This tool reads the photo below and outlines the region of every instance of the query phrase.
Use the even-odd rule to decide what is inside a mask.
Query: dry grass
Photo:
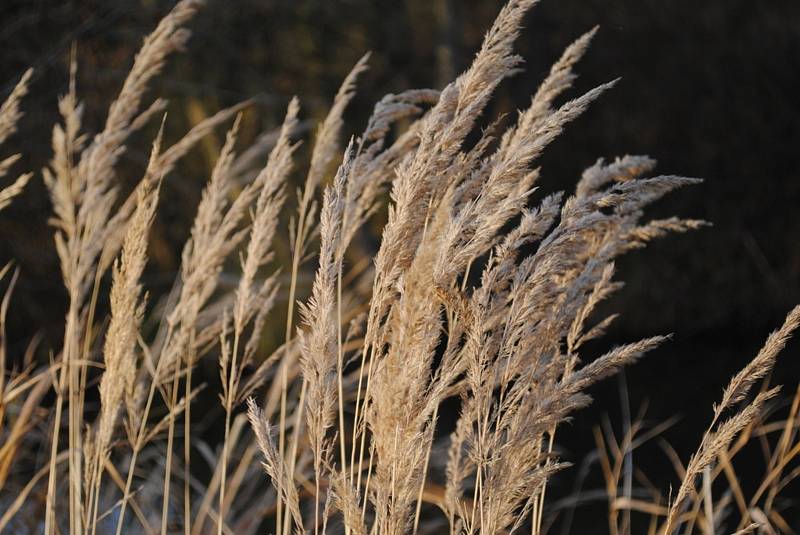
[[[20,108],[20,102],[28,90],[28,84],[33,73],[29,69],[22,77],[9,95],[0,107],[0,146],[10,136],[16,132],[16,125],[22,115]],[[7,207],[14,197],[20,194],[31,177],[32,173],[26,173],[18,177],[11,185],[5,186],[0,189],[0,211]],[[9,170],[20,157],[17,153],[0,161],[0,179],[4,179]]]
[[[510,0],[501,10],[469,69],[440,91],[423,89],[388,95],[377,104],[365,130],[342,150],[343,115],[369,58],[362,57],[345,80],[317,134],[289,228],[292,258],[283,283],[270,245],[279,233],[298,142],[300,104],[293,98],[279,132],[261,136],[249,150],[237,148],[244,104],[214,114],[169,147],[158,132],[144,177],[126,200],[121,198],[116,165],[130,135],[163,114],[164,101],[142,104],[150,82],[189,38],[185,26],[202,2],[181,0],[146,39],[100,133],[92,136],[82,130],[74,59],[68,93],[58,101],[63,122],[53,128],[53,159],[42,175],[52,197],[55,241],[68,298],[63,345],[45,366],[33,362],[33,350],[15,359],[25,366],[7,371],[5,342],[0,343],[0,447],[1,530],[55,533],[152,533],[351,532],[355,534],[545,532],[547,482],[567,467],[555,453],[557,427],[591,400],[586,390],[666,341],[661,335],[616,347],[588,363],[580,360],[584,343],[601,336],[616,316],[597,317],[597,306],[622,287],[614,278],[615,259],[666,234],[700,228],[704,221],[674,218],[643,221],[645,207],[673,190],[699,180],[669,175],[648,177],[656,163],[644,155],[601,160],[584,172],[573,194],[536,195],[539,156],[573,119],[616,83],[612,81],[559,105],[596,28],[570,44],[514,123],[499,121],[471,140],[495,88],[521,66],[512,46],[533,0]],[[765,423],[778,389],[751,390],[771,372],[777,355],[800,322],[797,308],[753,360],[729,383],[697,451],[685,467],[674,459],[681,483],[671,500],[651,487],[644,499],[635,493],[631,452],[664,430],[644,431],[640,421],[628,421],[621,440],[606,428],[596,434],[612,533],[630,533],[633,513],[650,516],[651,533],[748,531],[789,532],[788,523],[775,498],[796,477],[798,393],[784,421]],[[149,229],[157,212],[161,182],[191,147],[236,115],[203,192],[172,291],[153,300],[143,291]],[[218,448],[201,441],[191,409],[198,396],[210,396],[211,385],[196,384],[192,372],[202,360],[216,360],[219,370],[219,398],[224,415]],[[752,497],[744,497],[731,461],[754,436],[778,438],[765,448],[768,470]],[[349,247],[361,228],[379,211],[388,195],[388,214],[374,258],[350,262]],[[0,143],[14,132],[31,73],[26,73],[0,109]],[[260,341],[265,324],[275,321],[279,290],[288,292],[285,338],[270,354]],[[455,399],[461,404],[454,433],[438,437],[437,422],[443,402]],[[49,443],[49,459],[24,459],[19,470],[10,469],[28,445]],[[318,262],[308,298],[297,306],[301,277],[313,257]],[[18,194],[32,175],[25,173],[0,192],[0,210]],[[0,309],[0,342],[17,273],[11,276]],[[273,149],[251,174],[251,164],[269,142]],[[97,303],[109,301],[110,318],[96,318]],[[0,161],[0,179],[19,157]],[[442,467],[443,479],[431,475],[433,464]],[[110,269],[110,292],[101,291]],[[259,459],[273,486],[259,473]]]

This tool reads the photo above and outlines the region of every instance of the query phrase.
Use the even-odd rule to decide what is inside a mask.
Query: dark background
[[[702,185],[674,193],[651,210],[650,216],[678,215],[710,220],[715,226],[686,235],[669,237],[620,261],[619,278],[629,284],[608,307],[624,314],[598,348],[658,333],[676,333],[672,342],[626,372],[632,412],[647,401],[649,419],[659,422],[677,413],[683,419],[666,435],[685,461],[695,448],[716,400],[731,374],[748,361],[800,297],[800,179],[797,160],[800,137],[800,2],[736,0],[544,0],[528,17],[517,48],[526,61],[525,71],[502,85],[488,112],[491,117],[525,107],[536,87],[566,45],[598,23],[600,30],[578,71],[581,75],[570,97],[619,76],[622,82],[576,122],[545,152],[541,193],[573,188],[581,171],[599,157],[647,153],[659,161],[658,172],[706,178]],[[360,132],[374,104],[383,94],[418,87],[441,87],[467,66],[502,3],[498,0],[408,0],[404,1],[330,0],[211,0],[190,25],[194,33],[187,52],[172,59],[153,92],[171,99],[167,136],[173,139],[203,116],[257,94],[260,106],[245,118],[244,138],[278,124],[291,95],[300,95],[305,119],[320,120],[344,75],[365,51],[372,51],[371,66],[347,115],[347,135]],[[0,6],[0,87],[5,95],[28,65],[37,69],[19,132],[2,152],[22,151],[24,161],[15,168],[38,171],[51,156],[49,142],[58,96],[66,91],[70,43],[78,43],[78,93],[86,105],[86,125],[95,132],[129,68],[140,41],[172,4],[154,0],[77,1],[4,0]],[[21,352],[34,333],[43,335],[42,348],[59,347],[65,302],[48,222],[50,206],[39,172],[23,195],[0,215],[0,263],[15,258],[22,272],[11,310],[9,331],[12,354]],[[167,180],[154,235],[147,287],[156,294],[171,282],[214,149],[221,141],[222,132],[207,141]],[[594,391],[599,400],[560,435],[566,458],[577,462],[593,444],[591,429],[606,411],[618,429],[620,382],[613,380]],[[153,130],[136,137],[120,169],[128,187],[140,176]],[[799,344],[792,344],[781,357],[773,379],[792,394],[800,377]],[[636,460],[650,465],[663,489],[676,481],[658,450]]]

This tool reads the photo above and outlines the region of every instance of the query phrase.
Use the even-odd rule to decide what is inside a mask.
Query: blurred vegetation
[[[580,172],[598,157],[646,153],[659,160],[658,171],[706,178],[706,183],[665,199],[654,211],[710,220],[715,227],[665,240],[627,258],[620,268],[629,286],[609,305],[624,312],[610,337],[628,340],[656,333],[676,332],[676,341],[630,371],[632,401],[653,397],[652,412],[660,417],[710,404],[729,374],[752,356],[767,334],[800,298],[800,173],[797,162],[800,134],[800,1],[780,0],[758,3],[742,0],[546,0],[533,10],[517,48],[526,61],[526,70],[502,86],[488,115],[522,108],[553,61],[572,40],[598,23],[601,29],[579,71],[581,75],[573,95],[612,78],[623,77],[619,85],[596,104],[545,152],[541,191],[572,190]],[[194,33],[187,52],[173,60],[154,90],[171,101],[166,135],[174,139],[204,116],[253,96],[257,101],[244,118],[245,139],[277,125],[292,94],[300,96],[305,120],[321,118],[344,75],[365,51],[372,51],[371,66],[347,115],[349,133],[360,133],[373,105],[383,94],[415,87],[441,87],[467,64],[502,3],[498,0],[212,0],[191,25]],[[25,116],[7,150],[24,154],[18,169],[39,171],[50,157],[50,135],[56,116],[57,97],[67,90],[69,48],[76,42],[79,60],[78,93],[86,105],[86,126],[95,131],[122,81],[142,39],[173,3],[159,0],[4,0],[0,6],[0,87],[5,93],[29,65],[37,69],[30,95],[23,101]],[[0,262],[14,258],[22,270],[9,323],[11,354],[21,352],[34,334],[43,335],[42,348],[57,346],[65,307],[48,219],[51,208],[39,175],[16,202],[0,216]],[[156,295],[169,289],[203,183],[223,134],[218,131],[166,180],[153,237],[148,287]],[[123,163],[128,189],[139,178],[153,133],[152,128],[136,138]],[[699,383],[682,385],[683,403],[658,404],[675,367],[690,368]],[[789,353],[778,368],[777,384],[800,373],[800,367]],[[377,236],[364,236],[359,248],[374,249]],[[615,384],[603,395],[615,397]],[[685,439],[693,450],[696,436]]]

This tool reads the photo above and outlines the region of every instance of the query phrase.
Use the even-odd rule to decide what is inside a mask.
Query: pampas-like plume
[[[297,127],[298,100],[292,98],[277,142],[270,154],[267,163],[254,181],[261,189],[256,200],[249,240],[242,264],[242,273],[236,293],[233,308],[233,348],[229,351],[224,351],[220,359],[221,378],[223,392],[221,398],[226,416],[222,460],[219,511],[218,534],[222,531],[226,485],[231,413],[235,402],[242,396],[239,388],[244,367],[252,361],[262,325],[274,302],[276,282],[275,276],[268,277],[258,287],[254,287],[257,271],[270,260],[270,245],[277,227],[279,214],[285,198],[284,186],[291,168],[291,159],[295,146],[291,144],[290,136]],[[254,326],[250,341],[245,348],[243,358],[239,360],[239,347],[245,328],[255,315]]]
[[[340,148],[338,139],[343,125],[343,113],[355,94],[355,84],[358,76],[367,70],[368,66],[369,54],[365,54],[351,70],[343,82],[335,97],[333,105],[319,129],[312,154],[310,167],[305,188],[304,195],[310,195],[319,185],[325,176],[327,167],[332,163]]]
[[[644,155],[598,161],[583,172],[572,194],[556,193],[536,198],[540,156],[552,141],[616,81],[562,101],[596,28],[569,45],[514,121],[476,132],[495,89],[522,64],[512,49],[524,16],[537,0],[510,0],[500,12],[468,70],[441,91],[414,88],[381,98],[360,136],[352,139],[332,180],[326,182],[340,151],[344,109],[354,97],[356,79],[366,68],[367,55],[352,67],[317,133],[309,168],[288,230],[290,251],[285,336],[270,353],[260,355],[282,286],[272,262],[300,127],[298,100],[291,99],[281,128],[238,150],[244,102],[209,117],[163,151],[159,132],[144,179],[123,202],[118,197],[117,163],[131,135],[165,107],[162,99],[143,106],[146,89],[171,53],[186,44],[184,24],[202,2],[182,0],[146,40],[99,134],[83,135],[73,61],[69,91],[58,103],[63,121],[53,129],[53,157],[43,176],[53,204],[56,248],[69,299],[63,347],[50,368],[32,375],[29,355],[22,373],[0,367],[0,430],[11,444],[0,448],[0,483],[12,477],[9,467],[28,434],[44,427],[33,420],[41,399],[55,384],[50,463],[40,468],[0,520],[3,527],[20,511],[37,509],[25,499],[46,475],[45,533],[96,531],[108,514],[115,518],[117,535],[128,529],[150,532],[159,508],[162,533],[181,523],[185,533],[203,534],[214,521],[217,533],[249,533],[274,527],[278,534],[336,531],[393,535],[435,529],[427,503],[442,508],[451,534],[542,532],[547,483],[566,466],[555,448],[558,427],[591,401],[589,388],[668,340],[661,335],[627,343],[587,362],[583,344],[602,335],[617,315],[598,317],[600,305],[623,286],[614,277],[618,257],[664,236],[701,228],[704,221],[671,217],[646,221],[644,209],[668,193],[699,180],[669,175],[650,177],[656,162]],[[698,476],[704,474],[703,520],[715,524],[710,484],[721,469],[731,479],[728,456],[778,391],[766,389],[741,408],[758,381],[771,373],[777,354],[800,323],[800,306],[728,386],[672,505],[648,507],[667,518],[663,533],[679,528]],[[236,115],[201,197],[172,291],[153,307],[145,307],[141,279],[161,181],[201,138]],[[769,474],[750,504],[733,491],[744,529],[750,520],[781,523],[773,499],[788,479],[800,398],[798,394],[768,464]],[[205,357],[216,358],[225,421],[221,449],[205,445],[190,412],[201,389],[218,385],[193,385],[192,372]],[[376,254],[366,254],[355,236],[378,210],[388,189],[388,216]],[[0,143],[14,130],[29,73],[0,108]],[[110,314],[103,346],[93,314],[111,267]],[[455,399],[461,403],[453,433],[441,437],[440,414]],[[308,289],[303,269],[319,236],[318,266]],[[28,179],[22,178],[0,193],[0,210]],[[236,410],[246,398],[252,437],[241,433],[245,420]],[[256,477],[259,450],[274,491]],[[4,336],[10,289],[0,304],[0,335]],[[205,482],[192,457],[216,466]],[[177,420],[183,419],[183,457],[176,455]],[[307,290],[311,293],[299,307],[300,327],[295,329],[295,300]],[[102,376],[89,367],[95,354],[103,357]],[[0,177],[19,159],[13,156],[0,162]],[[69,510],[56,499],[61,486],[69,493]],[[83,405],[98,389],[99,411]],[[183,482],[182,519],[174,489]],[[69,408],[69,426],[60,424],[65,402]],[[6,408],[30,392],[21,409]],[[58,437],[63,427],[69,432],[67,449]],[[619,466],[631,467],[619,445]],[[253,400],[265,387],[263,410]]]
[[[272,479],[276,488],[281,489],[281,497],[293,519],[299,532],[304,532],[303,521],[299,503],[299,498],[294,484],[292,475],[279,455],[274,445],[272,437],[272,428],[253,399],[248,399],[248,417],[255,434],[259,448],[264,456],[263,468]]]
[[[68,286],[79,292],[78,298],[87,291],[92,282],[92,268],[103,247],[106,237],[111,235],[114,225],[109,225],[110,213],[117,196],[117,187],[113,182],[115,165],[124,150],[124,141],[134,132],[139,129],[155,114],[162,110],[165,102],[157,100],[142,112],[141,102],[150,82],[163,68],[167,57],[174,52],[183,49],[190,33],[182,27],[194,14],[202,4],[202,0],[181,0],[145,40],[116,100],[111,104],[104,128],[81,154],[80,161],[70,175],[70,186],[56,187],[55,182],[67,181],[67,177],[53,169],[47,171],[52,178],[47,179],[58,220],[55,224],[64,232],[57,234],[58,249]],[[80,236],[81,245],[75,244],[76,236]],[[72,217],[66,217],[73,211]],[[77,101],[73,105],[77,109]]]
[[[121,257],[114,265],[110,297],[111,309],[111,319],[107,333],[104,352],[105,370],[100,384],[101,408],[96,445],[101,456],[109,443],[118,411],[123,399],[130,399],[133,394],[136,373],[135,350],[145,303],[140,301],[141,287],[140,279],[147,259],[147,239],[157,206],[161,175],[158,162],[161,138],[159,133],[159,138],[155,141],[148,168],[143,182],[143,187],[139,190],[137,206],[129,224],[123,243]]]
[[[261,187],[255,206],[247,249],[242,265],[242,275],[236,293],[236,300],[233,310],[234,329],[241,332],[248,321],[260,307],[258,302],[262,302],[272,284],[266,281],[261,288],[253,289],[257,270],[270,260],[270,246],[278,224],[278,218],[285,199],[284,186],[292,167],[292,155],[296,147],[291,141],[291,136],[298,124],[297,117],[299,106],[297,99],[292,99],[277,141],[267,160],[267,164],[255,180]]]
[[[338,357],[337,332],[338,332],[336,282],[342,260],[340,249],[344,203],[344,186],[350,171],[352,140],[346,151],[344,162],[340,167],[332,184],[326,188],[320,215],[320,249],[319,266],[312,288],[312,294],[307,303],[301,306],[300,313],[309,332],[301,333],[301,369],[308,388],[305,410],[310,445],[313,456],[315,483],[315,521],[318,525],[320,483],[324,467],[329,464],[328,456],[330,448],[326,435],[329,428],[333,425],[335,408],[337,404],[336,378]]]
[[[298,191],[298,199],[297,218],[290,221],[290,241],[292,245],[292,261],[285,335],[285,341],[287,345],[292,341],[295,310],[295,300],[299,270],[305,256],[310,239],[317,228],[314,222],[316,207],[314,196],[325,175],[327,167],[333,162],[339,146],[339,138],[343,122],[343,113],[355,94],[355,83],[359,75],[366,70],[369,53],[360,59],[347,75],[335,97],[332,107],[319,129],[312,154],[310,166],[302,191]],[[279,396],[280,407],[279,426],[279,453],[283,457],[286,445],[287,396],[289,385],[290,368],[294,369],[296,361],[292,359],[293,353],[286,353],[279,370],[279,380],[271,390],[268,404],[273,406],[275,398]],[[303,416],[306,384],[304,382],[295,416],[295,432],[291,443],[290,466],[294,469],[295,456],[299,439],[299,423]],[[282,505],[279,501],[277,512],[278,524],[281,523]]]
[[[603,192],[585,202],[576,197],[566,201],[558,228],[545,235],[556,216],[557,205],[551,197],[540,212],[524,212],[538,172],[529,167],[559,132],[612,84],[603,85],[553,110],[552,101],[573,79],[571,68],[587,45],[591,32],[580,39],[566,51],[515,126],[506,132],[496,152],[485,158],[491,139],[487,135],[466,153],[460,146],[496,84],[513,69],[517,61],[510,48],[524,9],[533,3],[511,2],[503,9],[470,69],[446,89],[420,125],[420,141],[415,152],[398,167],[388,221],[376,260],[376,273],[366,340],[371,352],[367,418],[375,452],[374,501],[378,531],[397,534],[407,529],[408,512],[423,473],[424,457],[411,452],[428,447],[436,408],[453,386],[466,395],[462,417],[466,420],[454,440],[472,444],[465,459],[459,446],[454,446],[448,472],[458,480],[448,485],[449,514],[469,529],[509,529],[518,519],[511,513],[524,507],[557,467],[542,450],[545,434],[571,411],[587,403],[581,391],[655,345],[661,339],[647,340],[613,352],[567,382],[578,356],[560,354],[564,341],[581,337],[583,327],[575,327],[576,315],[587,316],[596,302],[615,289],[608,275],[608,263],[649,235],[636,225],[640,208],[674,188],[692,181],[670,177],[643,181],[634,188]],[[465,299],[456,289],[473,261],[494,248],[497,256],[491,258],[471,299]],[[465,513],[455,498],[470,466],[475,470],[477,488],[472,510]],[[564,380],[560,410],[529,385],[555,385]],[[431,377],[436,348],[443,344],[443,304],[449,319],[445,355]],[[542,239],[537,253],[516,265],[516,252],[522,245]],[[517,480],[521,488],[498,483],[504,470],[531,475]],[[500,229],[521,213],[520,225],[504,239]],[[519,429],[529,429],[533,422],[519,417],[538,413],[538,432],[520,434]],[[500,451],[528,452],[514,457],[513,467]],[[601,213],[604,204],[616,207],[611,215]],[[541,404],[553,412],[534,411]]]
[[[23,97],[27,94],[29,83],[33,73],[33,69],[28,69],[22,76],[9,95],[0,107],[0,145],[11,135],[17,130],[17,123],[22,115],[20,104]]]
[[[62,410],[66,391],[69,410],[69,472],[70,530],[77,533],[82,531],[82,519],[88,517],[88,511],[81,511],[82,436],[83,400],[82,391],[86,377],[84,364],[72,365],[78,359],[81,342],[81,317],[84,312],[86,297],[93,284],[97,285],[105,267],[97,262],[109,239],[118,231],[112,223],[112,210],[117,198],[114,168],[125,147],[124,143],[132,133],[144,126],[151,117],[163,109],[165,103],[159,99],[141,112],[141,102],[150,82],[162,69],[168,56],[183,47],[190,33],[182,27],[203,3],[199,0],[181,0],[159,24],[153,33],[146,38],[116,100],[111,105],[103,129],[84,150],[85,141],[80,133],[80,106],[77,101],[75,86],[76,61],[71,64],[70,92],[59,104],[65,127],[55,127],[53,134],[54,157],[50,168],[43,171],[54,208],[55,243],[69,300],[62,357],[63,366],[59,373],[49,476],[45,532],[49,535],[54,531],[56,491],[56,466]],[[91,328],[94,305],[90,303],[86,323]],[[125,221],[115,220],[118,226]],[[73,163],[79,153],[78,164]]]
[[[755,382],[769,374],[773,369],[777,355],[800,324],[800,305],[791,310],[781,328],[771,334],[762,348],[754,359],[733,377],[724,391],[721,402],[714,405],[714,414],[711,424],[702,439],[700,446],[689,462],[677,494],[670,508],[663,530],[666,535],[670,535],[680,527],[680,515],[687,498],[695,490],[695,482],[699,474],[718,459],[722,453],[726,452],[730,444],[739,433],[762,414],[765,404],[779,393],[779,386],[756,394],[754,399],[726,420],[720,422],[721,415],[746,398]]]
[[[21,193],[33,175],[32,173],[24,173],[14,180],[14,182],[0,191],[0,211],[7,207],[15,197]],[[14,162],[18,159],[12,156],[0,163],[0,178],[2,178],[5,174],[7,167],[3,168],[4,164],[8,164],[8,168]]]
[[[770,334],[764,345],[754,359],[738,373],[733,377],[723,393],[721,402],[714,407],[714,415],[717,419],[724,411],[734,406],[745,398],[755,382],[769,374],[774,366],[777,355],[782,351],[789,339],[800,324],[800,305],[790,311],[780,329]]]
[[[138,201],[124,237],[120,259],[114,264],[110,296],[111,318],[103,351],[105,368],[99,387],[101,407],[97,428],[87,460],[86,470],[89,476],[86,480],[88,501],[92,517],[92,524],[96,523],[97,505],[92,499],[97,500],[101,479],[102,465],[108,453],[120,408],[125,405],[131,406],[135,395],[137,368],[136,347],[145,304],[140,298],[141,290],[140,280],[147,258],[147,239],[155,213],[163,169],[158,165],[162,131],[154,143],[145,177],[137,191]]]
[[[161,348],[155,352],[159,357],[155,382],[160,383],[167,379],[184,358],[191,362],[193,358],[189,353],[193,347],[192,337],[196,334],[197,322],[202,310],[216,289],[223,262],[245,237],[247,231],[239,229],[239,225],[258,190],[259,184],[251,183],[230,203],[229,192],[233,185],[230,168],[235,157],[234,148],[241,120],[240,114],[227,134],[226,139],[199,204],[190,237],[185,246],[182,255],[179,297],[167,317],[167,332]]]
[[[20,102],[27,93],[29,83],[33,72],[30,68],[23,75],[7,98],[0,107],[0,145],[17,130],[17,123],[22,115],[20,108]],[[21,175],[10,185],[0,189],[0,212],[9,205],[12,199],[21,193],[32,176],[30,172]],[[13,164],[20,159],[20,154],[15,154],[0,161],[0,179],[4,178]]]
[[[220,111],[198,123],[178,141],[164,151],[159,157],[159,166],[162,170],[163,175],[169,174],[174,168],[178,161],[182,159],[202,138],[206,136],[222,123],[226,122],[251,104],[248,100],[239,104]],[[125,233],[125,226],[135,208],[139,194],[138,189],[145,186],[141,182],[134,191],[130,193],[126,200],[117,210],[109,222],[109,227],[113,230],[106,239],[99,263],[99,271],[105,271],[121,246]]]

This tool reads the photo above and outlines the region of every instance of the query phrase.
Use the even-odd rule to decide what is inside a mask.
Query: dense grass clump
[[[568,47],[515,120],[500,120],[481,130],[494,89],[521,66],[512,49],[523,17],[536,0],[510,0],[501,10],[470,67],[442,90],[409,89],[380,99],[363,132],[342,148],[343,115],[369,58],[360,60],[345,80],[315,135],[308,165],[296,165],[301,101],[291,99],[281,128],[246,149],[237,146],[244,102],[204,120],[171,146],[164,141],[165,101],[144,102],[151,81],[190,36],[184,27],[203,2],[181,0],[146,39],[99,134],[84,133],[75,59],[69,88],[58,103],[62,121],[52,129],[52,161],[41,173],[52,200],[55,245],[68,298],[63,344],[44,365],[24,356],[22,367],[7,370],[5,345],[0,343],[0,530],[54,533],[250,533],[341,532],[361,534],[545,532],[554,514],[573,510],[581,496],[551,510],[544,491],[553,477],[569,477],[555,447],[557,427],[590,402],[587,389],[666,341],[662,335],[614,347],[597,358],[581,360],[584,344],[601,337],[616,315],[602,316],[598,305],[623,286],[614,279],[614,260],[654,239],[703,227],[704,221],[676,218],[643,220],[645,208],[673,190],[699,181],[672,175],[651,176],[656,161],[641,155],[599,161],[582,173],[573,193],[539,194],[537,159],[564,128],[616,82],[605,83],[574,99],[558,104],[596,30],[589,31]],[[641,522],[651,533],[789,531],[780,493],[796,476],[798,396],[783,421],[764,423],[779,389],[766,386],[777,355],[800,322],[800,308],[795,308],[754,359],[732,379],[713,411],[711,424],[685,467],[675,458],[679,482],[671,496],[647,488],[647,477],[633,471],[630,452],[655,435],[628,421],[622,439],[598,431],[598,456],[605,480],[609,531],[627,533]],[[171,292],[150,296],[144,280],[150,228],[158,212],[161,183],[194,145],[216,127],[233,122],[205,186]],[[121,191],[116,166],[133,132],[161,120],[143,179],[126,197]],[[760,438],[768,465],[762,484],[747,496],[739,485],[732,460],[754,435]],[[217,394],[224,417],[217,429],[218,449],[201,440],[192,406]],[[31,73],[26,73],[0,109],[0,143],[14,133]],[[370,257],[353,258],[351,246],[370,220],[383,222],[380,244]],[[0,210],[21,193],[33,174],[27,172],[0,190]],[[9,263],[0,272],[7,284],[0,314],[2,337],[16,278]],[[202,361],[215,361],[220,373],[217,384],[201,384],[192,373]],[[266,326],[286,319],[278,347],[268,347],[261,338]],[[443,405],[458,406],[453,432],[436,427]],[[292,255],[287,266],[277,264],[273,243],[287,235]],[[306,177],[295,197],[289,194],[298,167]],[[9,173],[18,156],[0,161],[0,178]],[[98,303],[108,303],[109,317],[98,317]],[[28,454],[46,444],[46,458]]]

